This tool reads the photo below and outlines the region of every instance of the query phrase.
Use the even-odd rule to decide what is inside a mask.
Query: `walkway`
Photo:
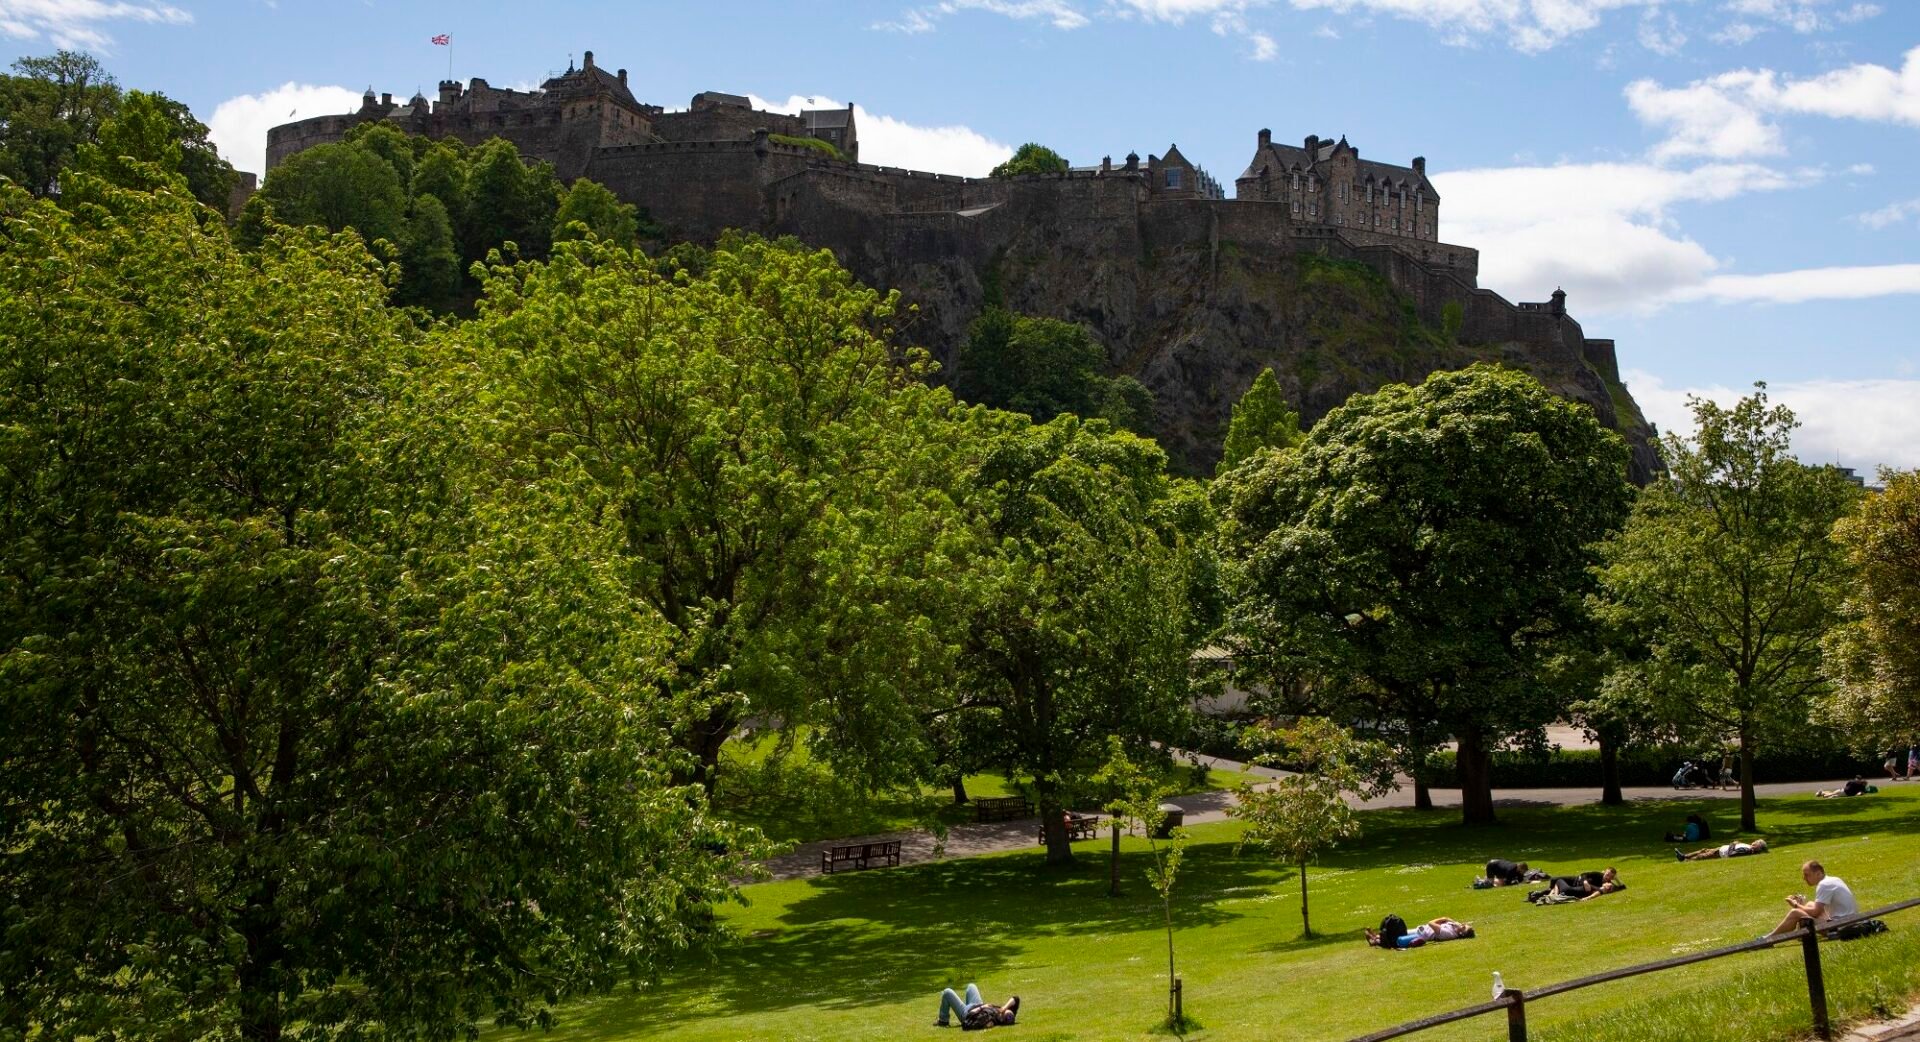
[[[830,846],[870,842],[899,841],[902,865],[947,858],[967,857],[1037,845],[1037,818],[998,823],[958,825],[950,829],[944,845],[938,844],[931,832],[915,830],[803,843],[789,854],[767,860],[766,867],[773,880],[787,880],[819,874],[820,854]],[[1501,790],[1496,793],[1495,806],[1566,806],[1599,803],[1600,791],[1597,787]],[[1213,791],[1171,798],[1169,802],[1182,808],[1186,825],[1224,821],[1236,799],[1232,791]],[[1705,789],[1675,790],[1670,787],[1630,787],[1623,790],[1624,798],[1635,801],[1685,799],[1737,799],[1740,791]],[[1841,781],[1756,784],[1757,797],[1797,795],[1840,785]],[[1360,809],[1412,808],[1415,796],[1409,780],[1402,776],[1400,788],[1378,798],[1356,804]],[[1225,770],[1241,771],[1269,778],[1281,777],[1283,772],[1218,758],[1200,757],[1202,763]],[[1459,789],[1432,789],[1431,794],[1435,808],[1460,806]]]

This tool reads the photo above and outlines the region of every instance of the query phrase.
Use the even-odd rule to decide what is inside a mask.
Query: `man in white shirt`
[[[1829,922],[1855,915],[1858,911],[1857,903],[1850,889],[1842,879],[1826,874],[1823,866],[1817,861],[1808,861],[1803,866],[1802,873],[1804,881],[1814,887],[1814,894],[1811,902],[1803,895],[1794,895],[1786,898],[1791,910],[1776,928],[1765,936],[1770,937],[1784,935],[1800,929],[1802,921],[1811,920],[1817,929],[1824,929]]]

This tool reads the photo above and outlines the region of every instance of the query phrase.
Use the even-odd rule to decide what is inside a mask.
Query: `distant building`
[[[1360,158],[1359,150],[1343,137],[1334,142],[1308,134],[1300,147],[1275,143],[1269,130],[1261,129],[1254,157],[1235,183],[1236,199],[1283,203],[1296,221],[1332,226],[1366,234],[1401,237],[1430,242],[1438,241],[1439,195],[1427,178],[1424,157],[1414,157],[1408,167]]]

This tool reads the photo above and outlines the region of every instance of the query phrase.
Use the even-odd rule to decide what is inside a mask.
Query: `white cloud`
[[[1644,49],[1669,57],[1679,54],[1688,40],[1687,34],[1682,30],[1679,20],[1672,13],[1650,8],[1643,15],[1638,33],[1638,40]]]
[[[1876,230],[1881,230],[1920,217],[1920,198],[1916,198],[1889,204],[1875,210],[1855,215],[1854,220],[1866,227]]]
[[[1899,70],[1864,62],[1803,79],[1784,77],[1770,69],[1730,71],[1677,88],[1666,88],[1651,80],[1634,81],[1625,91],[1634,114],[1645,124],[1662,128],[1668,136],[1654,151],[1659,158],[1699,155],[1725,159],[1777,153],[1782,150],[1780,130],[1770,118],[1786,114],[1813,115],[1920,127],[1920,46],[1907,51]]]
[[[1729,0],[1721,6],[1739,18],[1733,25],[1744,25],[1757,30],[1747,19],[1771,23],[1801,34],[1808,34],[1828,30],[1839,24],[1850,24],[1876,16],[1882,11],[1878,4],[1838,0]]]
[[[1711,277],[1696,285],[1677,288],[1671,296],[1674,301],[1706,300],[1722,303],[1762,302],[1767,303],[1798,303],[1816,300],[1853,300],[1884,296],[1920,294],[1920,264],[1888,264],[1884,265],[1829,267],[1750,275],[1723,274]]]
[[[153,24],[189,24],[193,21],[191,14],[170,4],[134,2],[122,0],[0,0],[0,35],[21,39],[45,38],[58,48],[105,50],[112,41],[98,26],[106,22],[125,21]]]
[[[217,106],[208,120],[209,136],[224,158],[241,170],[265,173],[266,132],[273,126],[314,116],[352,112],[360,108],[362,93],[344,87],[308,85],[290,82],[270,91],[231,98]]]
[[[1920,379],[1871,379],[1867,380],[1817,380],[1769,383],[1769,398],[1792,409],[1803,425],[1793,433],[1793,450],[1801,460],[1811,463],[1835,462],[1856,468],[1868,476],[1880,464],[1904,469],[1920,466]],[[1691,395],[1729,406],[1752,389],[1718,386],[1672,387],[1652,373],[1631,369],[1622,376],[1643,411],[1663,432],[1690,433],[1694,424],[1686,399]]]
[[[1710,36],[1714,41],[1733,46],[1742,46],[1768,31],[1765,27],[1742,21],[1736,21],[1727,25]]]
[[[1042,20],[1059,29],[1077,29],[1090,23],[1088,17],[1067,0],[942,0],[942,2],[906,10],[898,21],[876,23],[873,28],[915,33],[933,31],[940,19],[966,11],[982,11],[1020,20]]]
[[[1502,34],[1515,49],[1530,53],[1548,50],[1570,37],[1598,27],[1605,12],[1620,9],[1661,7],[1664,0],[1287,0],[1295,9],[1331,11],[1340,15],[1356,11],[1388,15],[1422,23],[1442,32],[1450,43],[1467,43],[1476,37]]]
[[[1254,46],[1251,56],[1254,61],[1270,61],[1278,55],[1278,46],[1271,36],[1259,32],[1248,33],[1247,39]]]
[[[1013,154],[1013,148],[961,125],[924,127],[883,115],[877,115],[855,105],[861,162],[933,172],[982,176]],[[843,107],[843,103],[821,96],[808,97],[795,95],[780,103],[749,95],[755,108],[795,114],[803,109]]]
[[[1669,301],[1677,290],[1705,283],[1722,264],[1704,246],[1676,230],[1668,212],[1676,204],[1723,201],[1750,193],[1779,190],[1812,183],[1822,176],[1818,170],[1789,174],[1754,164],[1714,164],[1683,171],[1646,163],[1597,163],[1482,169],[1440,173],[1432,178],[1443,199],[1443,238],[1475,246],[1481,253],[1480,282],[1512,299],[1539,300],[1557,286],[1567,290],[1583,313],[1655,309]]]

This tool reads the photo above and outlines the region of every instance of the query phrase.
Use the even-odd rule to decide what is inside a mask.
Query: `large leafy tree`
[[[1556,397],[1525,374],[1486,364],[1464,370],[1432,374],[1419,388],[1393,384],[1374,394],[1354,397],[1316,424],[1297,454],[1262,454],[1220,479],[1227,516],[1223,529],[1229,592],[1229,633],[1243,652],[1235,660],[1266,676],[1275,690],[1293,686],[1314,708],[1348,721],[1388,725],[1411,763],[1448,735],[1456,739],[1466,821],[1491,821],[1490,752],[1499,741],[1555,719],[1563,708],[1539,672],[1557,637],[1579,625],[1595,543],[1620,523],[1629,505],[1625,448],[1585,407]]]
[[[1843,623],[1829,632],[1824,645],[1824,671],[1834,685],[1834,695],[1827,700],[1825,717],[1842,728],[1857,745],[1885,748],[1920,735],[1920,471],[1881,471],[1884,490],[1861,498],[1853,511],[1836,525],[1835,536],[1854,567],[1842,607]]]
[[[312,225],[336,232],[352,229],[370,243],[383,239],[399,245],[403,235],[408,207],[407,190],[392,165],[376,152],[355,142],[321,144],[297,153],[278,166],[248,203],[240,228],[241,240],[253,245],[268,235],[272,223],[297,226]]]
[[[1641,495],[1625,528],[1605,546],[1603,613],[1646,634],[1649,654],[1630,677],[1655,701],[1667,721],[1713,737],[1733,736],[1739,745],[1743,830],[1756,829],[1752,768],[1755,747],[1772,738],[1789,737],[1807,727],[1809,697],[1821,688],[1820,641],[1834,622],[1846,569],[1844,552],[1830,536],[1856,492],[1833,468],[1804,466],[1789,454],[1790,433],[1797,424],[1790,410],[1770,404],[1762,384],[1730,409],[1707,400],[1693,400],[1693,436],[1668,435],[1662,447],[1670,469]]]
[[[59,174],[69,166],[77,146],[97,139],[100,126],[119,104],[119,87],[92,55],[62,50],[51,56],[23,58],[13,63],[14,75],[0,77],[0,175],[11,179],[37,196],[57,193]]]
[[[501,393],[519,411],[520,454],[535,460],[573,460],[607,492],[635,591],[668,625],[675,671],[660,686],[681,715],[683,740],[709,782],[722,746],[750,714],[781,722],[826,721],[830,730],[897,731],[897,715],[870,717],[851,689],[882,697],[913,684],[914,614],[879,610],[895,583],[939,566],[938,559],[882,548],[925,536],[914,493],[898,493],[892,476],[919,469],[919,431],[928,394],[889,342],[896,301],[857,284],[826,252],[754,239],[732,239],[699,258],[699,269],[661,268],[644,255],[597,240],[562,243],[549,263],[495,267],[476,318],[461,334],[496,371]]]
[[[562,996],[654,970],[676,951],[704,944],[739,858],[712,855],[703,842],[734,842],[704,816],[702,794],[668,784],[674,752],[650,682],[664,663],[663,627],[631,597],[602,526],[599,489],[562,467],[531,475],[489,463],[473,368],[387,309],[380,267],[355,240],[310,230],[284,233],[241,255],[204,212],[176,195],[131,193],[80,172],[68,175],[59,207],[0,185],[0,638],[0,1032],[14,1038],[298,1039],[461,1036],[481,1016],[531,1024]]]
[[[975,318],[958,360],[958,392],[969,401],[1025,414],[1041,424],[1063,414],[1110,420],[1114,425],[1143,434],[1151,430],[1153,398],[1150,390],[1131,377],[1104,377],[1105,351],[1084,326],[1052,319],[1020,315],[992,306]]]
[[[1037,427],[1016,416],[989,418],[999,428],[980,442],[979,457],[962,472],[958,504],[974,535],[954,596],[963,610],[955,702],[947,708],[1001,769],[1034,780],[1051,863],[1072,861],[1061,813],[1101,763],[1101,738],[1118,735],[1138,759],[1151,755],[1148,744],[1178,735],[1188,708],[1187,658],[1195,642],[1189,616],[1194,534],[1186,528],[1158,446],[1099,422],[1064,416]]]
[[[1298,414],[1288,404],[1272,368],[1265,368],[1233,408],[1218,470],[1223,473],[1263,449],[1290,449],[1298,446],[1302,439]]]
[[[1054,173],[1065,173],[1069,168],[1069,162],[1054,150],[1034,142],[1029,142],[1020,146],[1010,158],[994,167],[989,176],[1006,177],[1023,174]]]

